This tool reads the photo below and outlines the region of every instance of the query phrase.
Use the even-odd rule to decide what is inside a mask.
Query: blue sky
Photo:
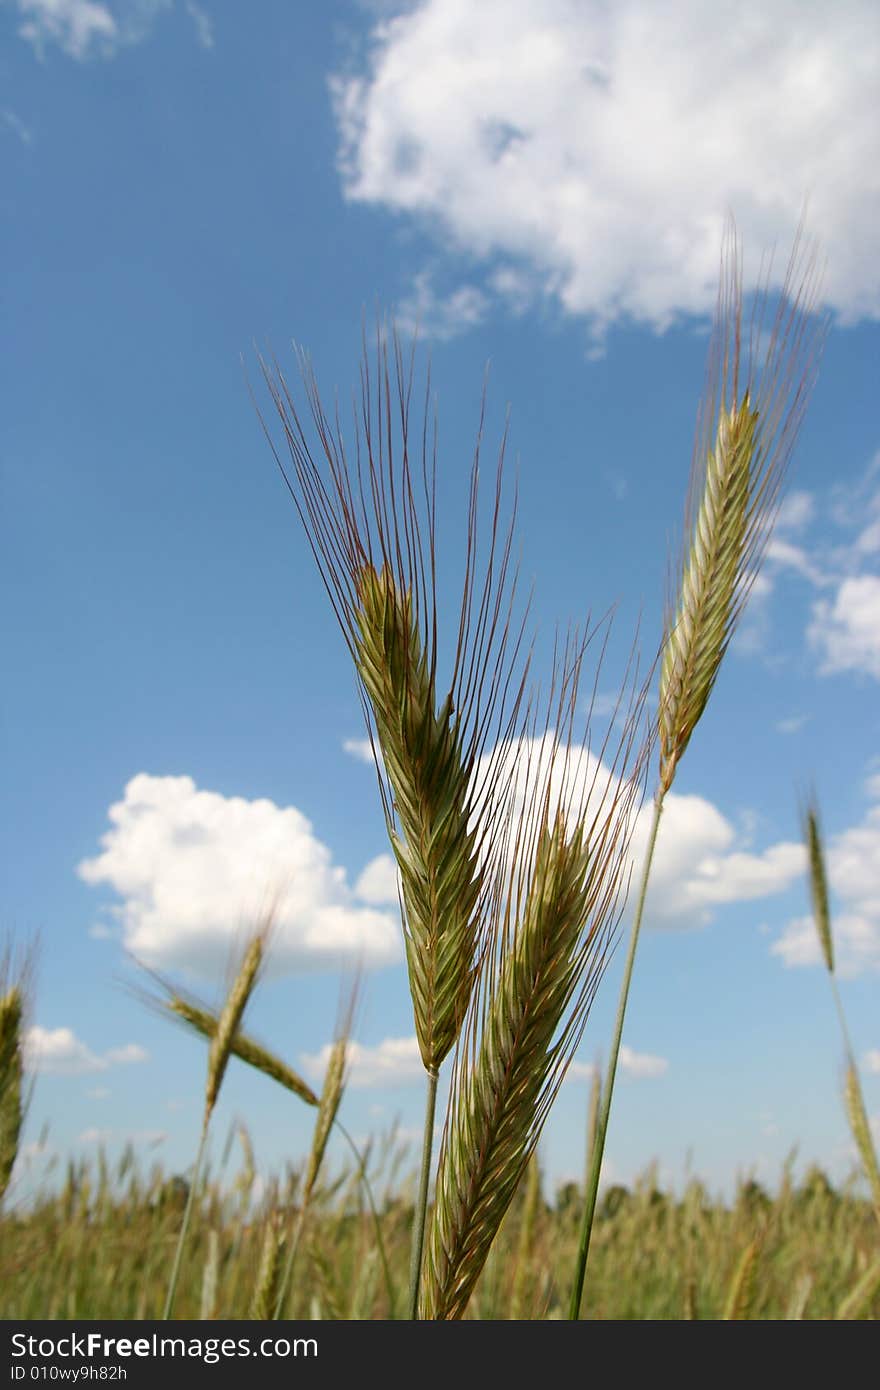
[[[286,883],[273,967],[253,1002],[248,1026],[316,1082],[333,1031],[343,976],[356,956],[367,963],[345,1119],[353,1134],[419,1130],[423,1100],[387,843],[352,670],[297,516],[263,438],[247,381],[268,413],[255,353],[273,350],[294,381],[293,339],[308,349],[326,402],[358,387],[362,321],[393,311],[404,335],[419,321],[418,380],[429,356],[438,416],[441,545],[458,546],[486,366],[490,363],[483,457],[494,467],[509,405],[508,477],[519,484],[518,557],[546,664],[554,626],[617,608],[595,715],[600,735],[640,619],[643,661],[659,642],[668,556],[680,531],[725,215],[735,214],[749,287],[771,248],[778,285],[802,211],[825,259],[823,303],[833,320],[818,381],[794,455],[782,514],[752,599],[669,798],[624,1037],[626,1049],[607,1148],[608,1174],[628,1181],[655,1157],[666,1180],[680,1184],[689,1165],[720,1190],[746,1170],[773,1184],[790,1149],[843,1177],[854,1161],[841,1102],[842,1046],[810,919],[797,795],[816,786],[826,835],[843,996],[871,1115],[880,1122],[880,436],[878,432],[880,137],[873,111],[880,25],[872,3],[675,6],[535,0],[240,5],[143,0],[5,0],[0,7],[0,201],[4,273],[2,458],[4,641],[3,931],[40,942],[27,1056],[35,1078],[20,1192],[53,1156],[134,1142],[173,1169],[191,1162],[201,1111],[205,1050],[133,999],[130,952],[210,999],[219,999],[232,946],[278,882]],[[608,1048],[622,952],[601,983],[582,1045],[546,1128],[541,1152],[550,1183],[581,1173],[590,1063]],[[231,1066],[217,1113],[215,1152],[236,1117],[248,1122],[263,1171],[306,1151],[312,1116],[257,1076]],[[456,613],[452,584],[440,591],[441,613]]]

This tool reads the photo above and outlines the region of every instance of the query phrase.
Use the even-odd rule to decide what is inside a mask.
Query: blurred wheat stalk
[[[8,942],[0,955],[0,1206],[11,1182],[13,1170],[18,1154],[26,1107],[24,1084],[25,1061],[24,1052],[25,1024],[29,1006],[36,947],[22,953],[15,954],[12,943]]]
[[[835,956],[825,855],[817,800],[814,793],[802,808],[801,819],[807,854],[811,902],[823,960],[827,970],[842,1034],[846,1056],[846,1071],[844,1087],[844,1101],[851,1132],[870,1188],[875,1213],[880,1223],[880,1166],[874,1144],[857,1066],[836,977]]]

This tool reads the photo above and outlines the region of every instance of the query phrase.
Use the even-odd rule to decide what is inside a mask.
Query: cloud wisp
[[[95,1053],[67,1027],[48,1029],[35,1025],[28,1030],[24,1039],[24,1058],[26,1068],[32,1072],[70,1076],[106,1071],[112,1066],[142,1063],[149,1059],[149,1053],[140,1045],[132,1043],[110,1049],[102,1055]]]

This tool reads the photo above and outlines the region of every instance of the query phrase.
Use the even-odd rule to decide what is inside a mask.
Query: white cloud
[[[132,1043],[108,1050],[104,1055],[97,1055],[67,1027],[48,1029],[33,1025],[24,1038],[24,1053],[26,1066],[33,1071],[62,1075],[75,1075],[103,1071],[114,1065],[147,1061],[149,1055],[143,1047]]]
[[[738,847],[737,831],[708,800],[698,796],[669,793],[665,800],[646,906],[646,922],[652,925],[695,926],[709,924],[718,905],[757,899],[782,892],[805,871],[805,853],[802,845],[783,841],[755,854]],[[649,805],[642,808],[633,844],[635,865],[643,861],[652,809]]]
[[[375,762],[372,745],[367,737],[362,739],[345,739],[342,746],[345,752],[357,760],[375,767]]]
[[[355,891],[358,897],[371,905],[399,904],[399,875],[396,863],[391,855],[383,854],[373,859],[364,869],[356,882]]]
[[[820,600],[813,606],[813,617],[807,631],[809,643],[821,653],[821,674],[828,674],[851,670],[864,672],[880,680],[880,576],[866,574],[843,580],[833,601]]]
[[[418,335],[419,339],[430,338],[447,341],[481,322],[486,316],[490,302],[487,296],[474,285],[461,285],[444,293],[437,293],[430,272],[424,271],[415,275],[410,293],[397,304],[395,315],[397,326],[404,332]]]
[[[347,1051],[349,1085],[354,1088],[370,1088],[408,1084],[423,1079],[425,1074],[416,1035],[403,1038],[387,1038],[374,1047],[367,1047],[355,1041],[349,1043]],[[316,1054],[301,1054],[302,1065],[314,1078],[321,1079],[326,1071],[332,1049],[332,1044],[327,1044]]]
[[[596,1073],[596,1064],[584,1062],[576,1060],[572,1060],[569,1065],[565,1074],[565,1081],[592,1081]]]
[[[72,1075],[103,1070],[108,1066],[106,1060],[96,1055],[68,1028],[46,1029],[33,1025],[25,1036],[24,1045],[25,1064],[30,1070],[65,1075]]]
[[[803,548],[795,545],[781,536],[773,536],[769,541],[766,552],[766,558],[768,562],[782,567],[794,569],[816,587],[823,587],[832,582],[814,562]]]
[[[880,196],[880,130],[874,117],[874,89],[880,42],[873,0],[852,0],[834,12],[793,0],[721,0],[712,6],[693,0],[662,7],[626,0],[610,5],[594,0],[424,0],[374,24],[363,69],[339,74],[331,82],[340,134],[340,166],[347,196],[417,218],[452,247],[486,263],[486,288],[506,297],[505,274],[517,309],[533,283],[567,312],[590,316],[594,330],[628,316],[663,329],[678,312],[705,314],[714,307],[723,216],[732,207],[746,247],[746,282],[753,283],[761,251],[773,242],[788,245],[807,195],[809,228],[829,251],[824,290],[829,302],[849,319],[880,316],[874,242]]]
[[[880,1049],[872,1049],[864,1054],[862,1061],[863,1066],[868,1073],[875,1074],[880,1074]]]
[[[776,531],[800,531],[814,519],[816,511],[814,495],[804,490],[795,490],[790,492],[783,498],[778,511],[776,522]]]
[[[232,944],[240,939],[243,925],[253,920],[274,900],[277,904],[272,945],[272,969],[292,970],[309,967],[336,968],[344,961],[376,966],[399,960],[403,949],[397,916],[360,904],[348,885],[345,870],[333,864],[330,850],[315,837],[310,822],[294,807],[280,807],[266,799],[251,801],[198,789],[190,777],[155,777],[141,773],[127,784],[123,800],[109,808],[110,829],[102,839],[102,854],[79,865],[78,873],[89,885],[109,884],[124,900],[117,914],[126,948],[150,965],[182,965],[205,973],[227,963]]]
[[[171,4],[171,0],[14,0],[23,19],[18,30],[20,37],[32,43],[40,57],[48,44],[58,45],[69,57],[82,60],[95,56],[107,57],[112,55],[120,45],[140,41],[147,33],[156,15]]]
[[[149,1058],[149,1054],[146,1049],[137,1044],[130,1043],[118,1048],[111,1049],[105,1054],[107,1062],[112,1065],[117,1064],[134,1064],[146,1062]]]
[[[665,1074],[668,1069],[668,1060],[655,1055],[639,1053],[624,1044],[620,1048],[619,1064],[622,1071],[635,1078],[641,1079],[656,1078]]]
[[[840,975],[852,977],[870,971],[880,971],[880,803],[870,807],[862,823],[830,838],[826,846],[826,865],[830,889],[833,896],[831,905],[836,969]],[[820,965],[823,961],[813,916],[805,915],[790,921],[771,949],[788,967]]]
[[[88,1090],[86,1093],[89,1098],[100,1101],[110,1098],[111,1093],[110,1089],[106,1087],[96,1087]]]

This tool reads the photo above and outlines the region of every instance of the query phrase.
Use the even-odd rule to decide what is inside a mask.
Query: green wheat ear
[[[747,391],[739,404],[721,412],[715,446],[707,461],[704,491],[682,580],[678,612],[668,637],[662,661],[659,706],[661,784],[666,790],[708,701],[730,638],[736,597],[747,540],[748,511],[758,420]]]
[[[391,788],[399,830],[392,826],[390,838],[400,872],[404,909],[405,945],[417,1035],[424,1068],[437,1070],[456,1041],[470,994],[478,928],[478,906],[484,881],[478,855],[478,833],[469,823],[471,789],[458,724],[449,697],[438,710],[434,682],[413,617],[410,596],[399,591],[387,567],[378,572],[368,565],[361,573],[359,587],[357,667],[373,711],[384,766]]]
[[[661,795],[670,788],[679,762],[706,707],[723,658],[746,603],[772,533],[785,476],[815,379],[828,325],[827,317],[815,316],[820,281],[815,254],[805,254],[798,233],[766,346],[763,341],[768,289],[765,283],[748,327],[744,327],[741,256],[732,222],[722,251],[722,271],[703,396],[700,404],[685,519],[685,541],[672,601],[667,600],[658,712]]]
[[[398,338],[377,328],[374,370],[364,348],[361,407],[355,421],[354,448],[346,447],[338,417],[332,423],[323,410],[311,366],[301,352],[299,363],[323,462],[315,461],[304,425],[279,367],[260,363],[281,423],[293,468],[283,461],[266,430],[277,463],[296,506],[355,667],[376,762],[387,827],[401,877],[403,925],[416,1030],[425,1070],[433,1076],[453,1047],[467,1006],[478,952],[481,910],[488,888],[483,867],[490,859],[501,828],[487,812],[498,759],[482,756],[511,732],[522,703],[528,659],[519,660],[523,629],[512,625],[516,580],[511,567],[515,498],[506,530],[501,527],[503,440],[489,519],[483,523],[478,489],[480,437],[471,469],[460,612],[445,679],[437,620],[436,421],[431,435],[428,407],[430,377],[425,386],[425,410],[417,442],[410,422],[414,358],[406,366]]]
[[[432,1319],[462,1318],[499,1228],[539,1138],[545,1120],[582,1033],[619,917],[627,878],[629,841],[650,748],[649,738],[635,747],[645,689],[634,700],[607,780],[600,759],[593,774],[571,737],[583,649],[577,643],[561,663],[555,724],[518,751],[521,808],[509,804],[510,842],[492,907],[490,944],[484,955],[455,1060],[452,1089],[439,1162],[429,1240],[423,1312]]]

